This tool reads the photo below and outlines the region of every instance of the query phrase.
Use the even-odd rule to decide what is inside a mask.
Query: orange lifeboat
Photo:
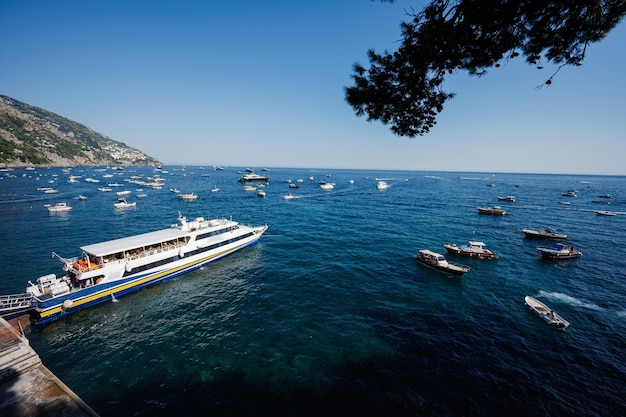
[[[93,263],[91,263],[86,259],[81,259],[74,262],[73,267],[77,270],[83,272],[85,272],[90,270],[94,270],[99,268],[97,264]]]

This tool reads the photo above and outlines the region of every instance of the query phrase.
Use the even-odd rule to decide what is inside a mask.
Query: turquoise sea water
[[[269,224],[269,229],[258,244],[191,273],[41,327],[31,327],[27,337],[46,365],[102,416],[206,415],[343,416],[539,415],[606,416],[623,415],[626,392],[626,261],[622,249],[626,243],[626,177],[340,170],[271,169],[265,198],[243,191],[236,168],[217,171],[195,167],[165,167],[163,190],[144,188],[147,198],[135,198],[137,185],[122,182],[132,175],[153,175],[152,168],[128,168],[123,172],[94,168],[74,168],[71,174],[83,176],[74,184],[59,169],[13,170],[0,179],[1,294],[23,292],[27,281],[52,272],[61,273],[61,263],[49,256],[53,250],[66,257],[80,256],[79,246],[163,228],[175,223],[179,210],[188,217],[229,217],[249,225]],[[447,259],[470,266],[472,271],[459,279],[418,265],[413,258],[420,248],[444,252],[443,243],[462,243],[480,239],[501,256],[497,260],[471,260],[451,255]],[[584,253],[580,259],[558,262],[542,261],[536,247],[550,243],[524,239],[522,228],[542,229],[549,226],[569,234],[569,241]],[[566,332],[549,327],[524,306],[524,295],[535,295],[572,323]],[[138,207],[124,210],[114,209],[115,194],[96,191],[108,181],[124,184]],[[501,205],[511,211],[504,217],[479,215],[475,207]],[[74,206],[70,213],[50,215],[44,205],[64,201]],[[180,201],[168,188],[199,194],[197,201]],[[46,185],[60,189],[58,194],[45,195],[35,189]],[[516,195],[517,203],[497,202],[498,195]],[[332,191],[320,190],[318,180],[336,183]],[[376,179],[385,179],[391,187],[383,191],[376,190]],[[580,190],[576,198],[562,197],[561,193],[572,188]],[[596,216],[595,210],[617,211],[616,217]],[[300,189],[289,189],[286,181],[301,178]],[[83,182],[88,177],[101,179],[99,185]],[[281,199],[288,191],[297,196],[292,200]],[[88,197],[83,203],[75,199],[80,193]],[[597,198],[602,194],[613,194],[613,199]]]

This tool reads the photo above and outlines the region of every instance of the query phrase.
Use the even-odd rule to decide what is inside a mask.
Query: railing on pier
[[[30,294],[13,294],[9,295],[0,295],[0,315],[15,312],[21,310],[26,310],[31,308],[31,303],[34,297]]]

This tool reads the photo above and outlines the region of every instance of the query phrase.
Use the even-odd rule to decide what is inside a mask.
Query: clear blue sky
[[[112,138],[139,149],[167,164],[273,167],[294,167],[593,174],[626,174],[626,23],[622,22],[603,42],[590,46],[583,67],[562,69],[550,88],[535,89],[551,75],[552,69],[537,70],[520,60],[490,71],[484,78],[471,78],[461,73],[450,78],[443,87],[458,94],[446,106],[431,134],[413,139],[395,137],[386,126],[357,118],[345,101],[343,88],[351,83],[352,63],[367,63],[366,50],[395,49],[406,8],[420,9],[424,2],[402,0],[392,4],[369,0],[269,1],[46,1],[2,0],[0,8],[0,93],[70,118]]]

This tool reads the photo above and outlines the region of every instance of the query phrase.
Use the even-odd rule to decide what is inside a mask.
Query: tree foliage
[[[487,68],[498,67],[507,60],[521,56],[530,64],[540,69],[547,63],[563,66],[568,65],[580,66],[584,59],[587,48],[591,43],[599,41],[618,24],[626,12],[626,0],[566,0],[550,1],[528,0],[432,0],[418,13],[406,13],[411,20],[401,24],[402,39],[398,51],[379,54],[372,50],[368,51],[369,69],[358,63],[353,66],[354,85],[345,88],[345,98],[359,116],[367,116],[368,121],[378,121],[390,126],[396,135],[412,137],[427,134],[436,123],[436,117],[443,109],[443,104],[455,94],[443,90],[443,83],[446,77],[462,70],[476,76],[485,75]],[[551,85],[552,75],[545,83]]]

